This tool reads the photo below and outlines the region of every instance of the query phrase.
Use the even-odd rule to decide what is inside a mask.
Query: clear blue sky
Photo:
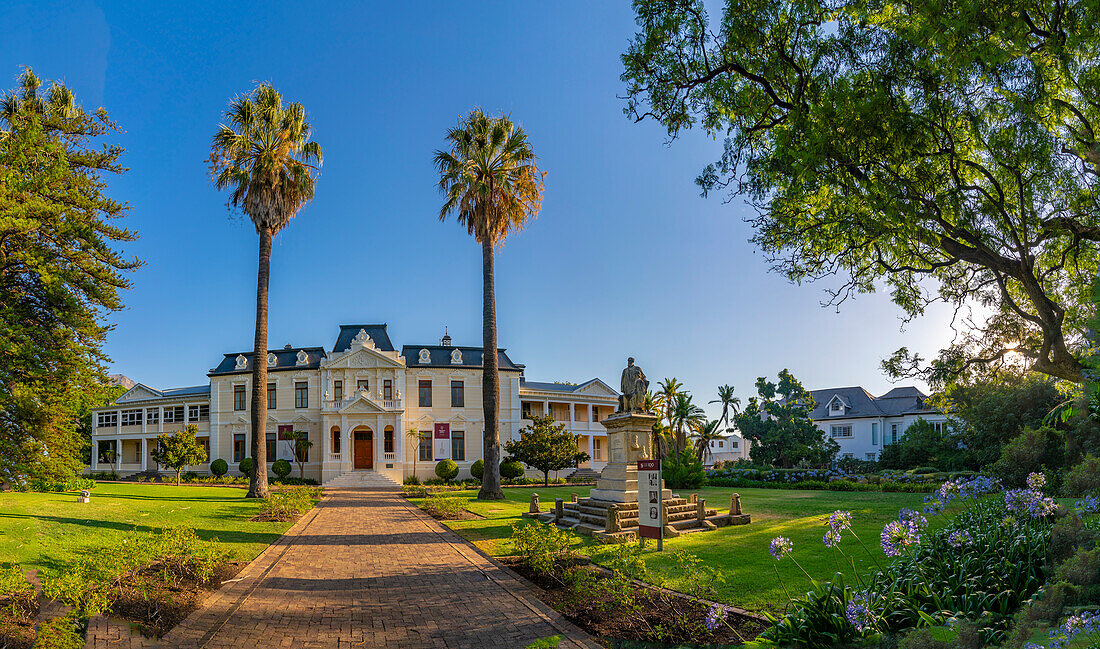
[[[902,344],[931,355],[950,337],[945,313],[939,311],[901,331],[900,312],[883,294],[862,297],[837,311],[821,307],[823,285],[794,286],[773,273],[749,243],[748,206],[699,196],[693,177],[719,154],[720,144],[696,134],[669,145],[658,125],[630,123],[622,114],[619,56],[635,31],[628,2],[478,3],[179,3],[10,0],[1,6],[0,73],[9,89],[25,64],[47,79],[63,79],[87,108],[104,107],[121,126],[127,174],[110,182],[110,194],[132,206],[126,221],[142,238],[127,249],[144,260],[107,344],[112,370],[158,387],[201,384],[223,353],[252,348],[257,235],[250,224],[230,215],[204,167],[212,135],[230,98],[268,80],[305,106],[326,158],[316,197],[276,239],[272,261],[269,344],[332,345],[340,322],[388,322],[395,345],[438,341],[446,325],[458,344],[481,345],[481,250],[454,222],[440,224],[432,156],[448,127],[474,106],[508,113],[525,127],[548,175],[544,207],[537,220],[503,247],[497,265],[499,340],[532,380],[585,380],[596,375],[614,384],[627,356],[634,355],[652,381],[675,375],[705,403],[721,382],[734,384],[743,400],[752,394],[755,378],[789,368],[810,388],[860,384],[878,395],[891,387],[878,363]]]

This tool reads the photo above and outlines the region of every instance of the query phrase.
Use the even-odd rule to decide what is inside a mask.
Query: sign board
[[[663,544],[663,515],[662,482],[660,460],[637,460],[638,478],[638,501],[639,513],[638,517],[639,537],[658,539],[658,550]]]
[[[434,426],[433,444],[434,450],[434,460],[437,461],[450,458],[451,451],[450,446],[450,427],[449,423],[436,423]]]
[[[279,440],[288,440],[287,434],[293,432],[294,428],[294,424],[279,424],[277,429],[278,433],[277,438]]]

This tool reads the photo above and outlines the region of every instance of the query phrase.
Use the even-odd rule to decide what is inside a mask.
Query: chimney
[[[442,346],[448,347],[452,346],[452,340],[447,332],[447,328],[445,326],[445,332],[442,338],[441,342]]]

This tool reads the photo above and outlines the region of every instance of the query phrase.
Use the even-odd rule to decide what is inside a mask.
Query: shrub
[[[850,474],[864,474],[877,472],[880,468],[878,461],[865,460],[854,458],[842,458],[835,463],[839,469],[844,472]],[[718,469],[718,462],[714,468]]]
[[[571,532],[559,529],[555,526],[536,523],[518,522],[513,524],[511,541],[516,551],[536,573],[548,573],[557,559],[573,560],[576,554],[572,547],[577,537]]]
[[[422,504],[423,509],[432,516],[439,519],[453,519],[458,518],[461,512],[465,510],[469,503],[469,499],[451,495],[446,495],[439,493],[432,493],[426,497]]]
[[[420,485],[421,483],[418,477],[414,475],[411,475],[404,477],[403,482],[404,485]]]
[[[314,507],[314,497],[320,495],[320,490],[302,486],[295,486],[272,491],[265,500],[264,504],[256,518],[260,520],[279,521],[291,521]]]
[[[35,649],[83,649],[85,641],[79,629],[78,615],[71,613],[42,623],[39,627],[36,641],[33,645]]]
[[[211,473],[216,477],[223,477],[228,471],[228,463],[223,459],[219,458],[210,463],[210,467]]]
[[[272,471],[278,478],[283,479],[287,477],[292,472],[292,467],[288,461],[284,459],[277,459],[272,465]]]
[[[458,465],[451,459],[445,459],[438,462],[435,467],[435,474],[442,479],[448,481],[452,481],[458,475],[459,469]]]
[[[29,484],[29,490],[36,492],[72,492],[84,490],[92,490],[95,486],[95,482],[88,478],[78,476],[60,480],[33,479]]]
[[[500,473],[501,477],[510,480],[514,480],[523,477],[525,470],[522,464],[516,460],[505,460],[500,465]]]
[[[429,492],[427,488],[418,484],[412,484],[406,483],[402,488],[402,495],[407,498],[423,498],[427,496]]]
[[[1070,497],[1079,497],[1100,491],[1100,459],[1089,453],[1077,464],[1065,473],[1063,488],[1064,495]]]
[[[471,475],[479,481],[482,479],[485,465],[484,460],[480,459],[471,465]]]
[[[1006,487],[1022,487],[1030,473],[1061,469],[1065,464],[1065,434],[1048,426],[1044,426],[1037,429],[1028,428],[1006,443],[997,462],[993,466],[993,474],[1000,478]]]
[[[690,450],[686,449],[678,454],[671,456],[668,461],[664,462],[662,473],[666,486],[671,489],[692,489],[700,487],[706,483],[706,472],[702,464]]]
[[[182,474],[182,479],[189,482],[197,480],[199,476],[198,472],[192,471],[187,471]]]
[[[907,471],[907,473],[914,474],[924,475],[925,474],[934,474],[939,472],[935,467],[925,466],[919,466]]]
[[[826,490],[831,491],[846,492],[857,491],[855,483],[845,480],[839,480],[837,481],[833,481],[826,484]]]
[[[252,458],[248,457],[242,459],[238,465],[238,469],[243,475],[247,476],[251,476],[253,464]]]

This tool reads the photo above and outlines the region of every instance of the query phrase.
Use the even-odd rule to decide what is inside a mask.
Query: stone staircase
[[[359,470],[346,472],[324,483],[323,486],[327,488],[348,489],[400,488],[400,484],[383,474],[367,470]]]
[[[623,540],[636,536],[638,525],[638,503],[617,503],[589,498],[581,498],[574,502],[563,502],[560,517],[555,510],[556,504],[550,503],[549,511],[530,516],[547,523],[556,523],[558,527],[571,530],[582,535]],[[728,515],[719,516],[716,509],[704,507],[696,501],[675,496],[664,501],[666,520],[664,534],[667,539],[691,533],[712,530],[732,523]],[[613,517],[608,515],[613,504],[617,508]]]
[[[579,468],[568,475],[566,479],[575,482],[596,482],[600,475],[600,473],[590,468]]]

